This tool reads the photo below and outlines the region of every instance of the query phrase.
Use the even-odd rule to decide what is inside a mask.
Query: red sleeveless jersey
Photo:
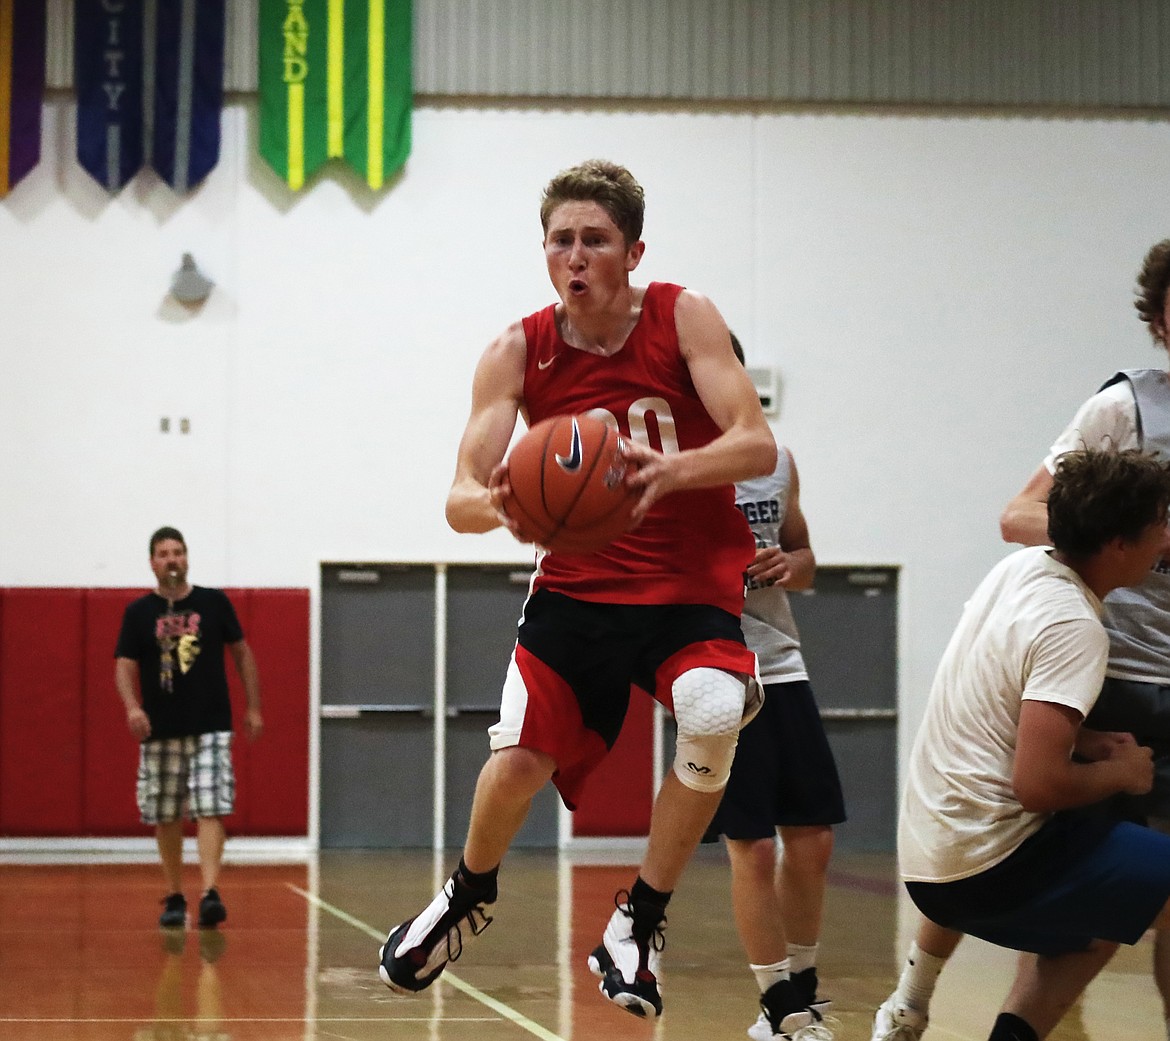
[[[530,425],[555,415],[588,413],[609,421],[626,437],[667,453],[702,447],[721,433],[701,402],[680,353],[674,311],[682,286],[653,282],[646,288],[639,320],[621,350],[607,358],[570,347],[558,333],[554,304],[523,319],[527,348],[524,399]],[[740,616],[744,598],[744,571],[755,555],[754,541],[748,525],[734,503],[734,486],[730,485],[671,493],[656,502],[640,525],[600,551],[590,554],[544,553],[539,559],[534,586],[589,601],[631,604],[708,603]]]

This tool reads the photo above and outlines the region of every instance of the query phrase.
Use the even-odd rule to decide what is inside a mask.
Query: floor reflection
[[[218,930],[160,930],[157,925],[158,865],[0,865],[0,1037],[7,1041],[518,1041],[535,1037],[548,1041],[741,1041],[755,1017],[756,992],[732,927],[726,864],[721,850],[707,849],[689,868],[670,907],[663,981],[666,1014],[655,1022],[641,1022],[604,1001],[584,963],[612,910],[614,890],[630,885],[632,866],[562,857],[544,851],[514,851],[505,862],[493,924],[435,986],[414,998],[394,995],[376,978],[377,949],[390,927],[426,905],[457,855],[436,858],[429,852],[328,852],[306,865],[238,866],[224,873],[222,890],[232,918]],[[852,856],[834,858],[820,963],[824,992],[834,999],[838,1041],[867,1041],[872,1010],[894,983],[915,919],[896,882],[890,855]],[[1053,1041],[1108,1041],[1165,1036],[1149,969],[1151,943],[1121,952],[1052,1037]],[[943,975],[932,1010],[931,1035],[941,1041],[983,1041],[1010,981],[1015,957],[976,941],[965,941]]]

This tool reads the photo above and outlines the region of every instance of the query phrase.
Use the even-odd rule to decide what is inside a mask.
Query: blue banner
[[[152,121],[150,164],[171,187],[180,193],[197,186],[219,161],[224,73],[225,21],[225,0],[162,0],[157,9],[157,49],[147,53],[147,99],[153,98]]]
[[[74,48],[75,82],[77,97],[77,151],[80,165],[112,194],[120,190],[140,169],[144,163],[143,102],[144,0],[75,0]]]

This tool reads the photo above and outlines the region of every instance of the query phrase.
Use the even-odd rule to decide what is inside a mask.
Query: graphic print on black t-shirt
[[[172,693],[174,689],[174,670],[177,666],[181,674],[187,675],[200,652],[200,615],[196,612],[175,612],[173,603],[168,602],[167,612],[157,618],[154,635],[158,645],[160,662],[159,685],[162,691]]]
[[[223,591],[194,585],[187,596],[171,603],[154,591],[130,603],[125,612],[114,656],[131,659],[138,664],[142,705],[151,722],[151,740],[232,730],[231,707],[225,663],[225,650],[243,639],[242,629],[232,604]]]

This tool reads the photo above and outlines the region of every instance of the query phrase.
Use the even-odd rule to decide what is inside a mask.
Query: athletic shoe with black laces
[[[636,939],[633,931],[634,915],[627,891],[621,890],[615,897],[615,909],[604,932],[602,943],[589,955],[588,964],[591,972],[600,978],[599,989],[604,996],[630,1013],[643,1018],[662,1014],[663,1005],[658,985],[659,955],[665,944],[663,931],[667,922],[664,917],[653,927],[645,940]]]
[[[805,1005],[814,1011],[823,1016],[832,1008],[832,1000],[818,997],[817,992],[819,983],[815,965],[808,968],[791,974],[791,979]]]
[[[928,1016],[907,1006],[895,1003],[891,995],[878,1009],[875,1015],[871,1041],[919,1041],[927,1028]]]
[[[448,963],[458,960],[468,943],[483,932],[494,919],[485,910],[496,901],[497,891],[494,883],[487,892],[473,890],[464,883],[457,869],[425,910],[394,928],[379,951],[379,976],[390,989],[403,994],[418,992],[429,986],[442,972]]]
[[[201,929],[213,929],[226,919],[227,913],[226,908],[217,891],[214,887],[207,890],[201,899],[199,904],[198,925]]]
[[[833,1041],[834,1035],[819,1011],[806,1004],[804,995],[794,978],[778,981],[760,998],[761,1013],[755,1024],[750,1027],[747,1032],[752,1041]]]
[[[818,981],[816,967],[812,966],[799,972],[791,974],[791,980],[796,988],[799,998],[805,1006],[819,1017],[824,1017],[832,1005],[831,1000],[817,997]],[[765,1012],[761,1011],[755,1023],[746,1032],[751,1041],[772,1041],[774,1036],[771,1025]],[[823,1018],[813,1025],[819,1025],[825,1036],[832,1037],[831,1033]]]
[[[172,893],[165,897],[161,902],[165,908],[159,918],[159,927],[168,928],[183,928],[186,923],[187,906],[185,898],[182,893]]]
[[[794,1032],[773,1033],[772,1027],[765,1013],[761,1012],[756,1022],[747,1031],[747,1036],[754,1041],[833,1041],[835,1036],[829,1025],[830,1021],[835,1023],[837,1020],[824,1020],[812,1022],[800,1027],[792,1028]]]

